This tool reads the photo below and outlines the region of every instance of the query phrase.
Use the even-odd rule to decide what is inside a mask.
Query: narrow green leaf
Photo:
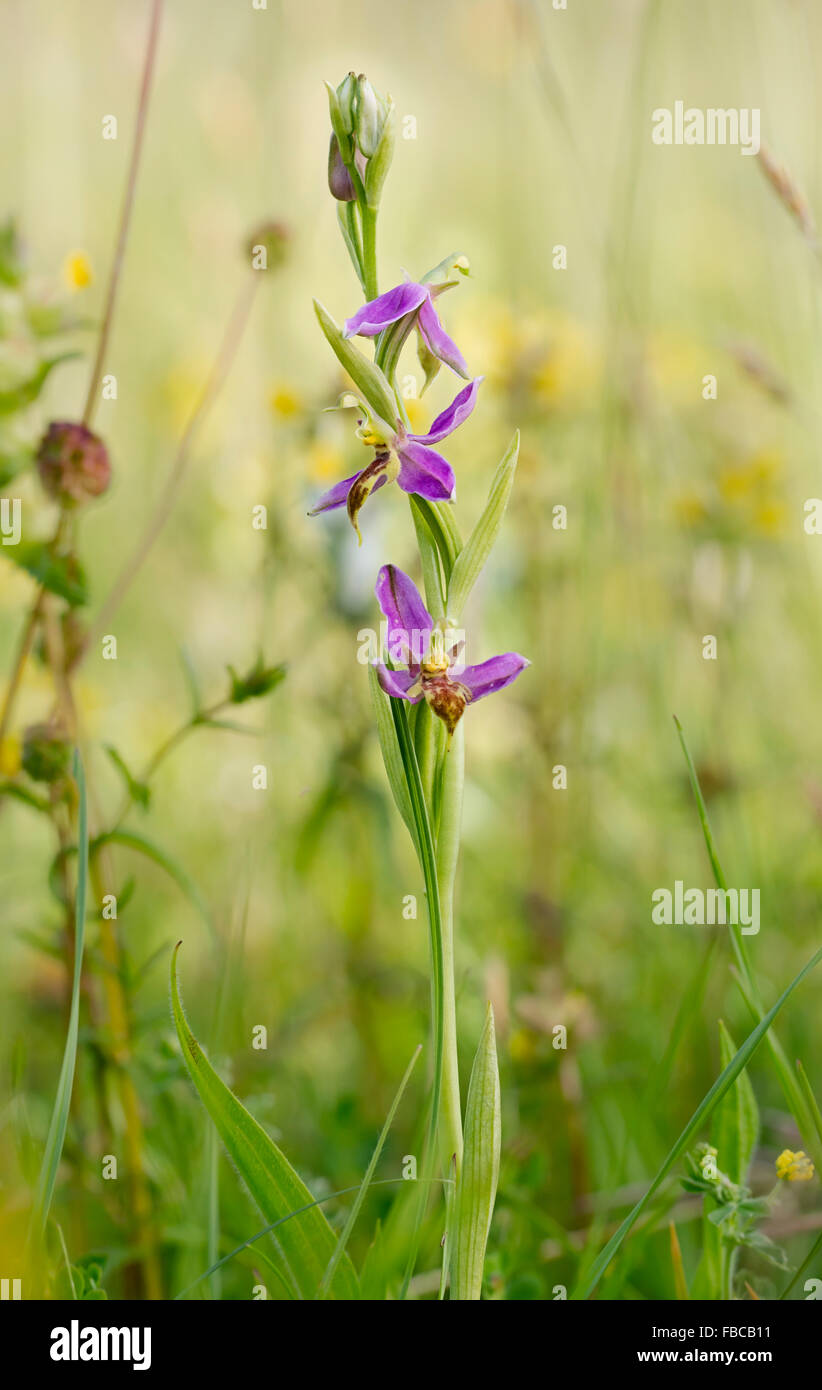
[[[41,362],[32,377],[14,388],[6,391],[0,391],[0,416],[14,413],[25,408],[37,399],[53,369],[60,363],[80,357],[80,352],[68,352]]]
[[[300,1298],[313,1299],[338,1241],[320,1208],[312,1205],[311,1194],[281,1151],[220,1078],[206,1058],[189,1027],[180,1001],[176,969],[178,943],[172,955],[170,978],[173,1016],[187,1070],[236,1168],[264,1217],[271,1223],[280,1220],[299,1208],[309,1208],[282,1229],[276,1240],[282,1260]],[[331,1288],[332,1297],[356,1301],[358,1294],[356,1275],[347,1255],[340,1260]]]
[[[446,614],[446,604],[440,550],[427,518],[419,505],[420,500],[412,494],[409,500],[420,554],[427,605],[436,623]],[[428,513],[433,521],[436,514]]]
[[[390,707],[391,702],[380,686],[375,667],[369,663],[368,672],[369,684],[383,761],[394,801],[416,848],[417,844],[416,833],[400,749]]]
[[[457,621],[461,616],[470,593],[488,559],[500,529],[512,489],[519,452],[520,436],[517,430],[495,473],[485,506],[470,536],[456,559],[448,590],[448,613]]]
[[[80,564],[74,556],[54,554],[49,543],[41,541],[24,541],[17,546],[3,552],[11,561],[31,575],[44,589],[64,599],[72,608],[82,606],[88,603],[87,580]]]
[[[454,515],[453,504],[446,502],[430,502],[416,494],[410,497],[413,514],[418,514],[423,518],[439,550],[446,587],[449,583],[457,557],[462,549],[462,542]]]
[[[88,869],[88,836],[85,779],[79,751],[75,750],[73,768],[78,797],[78,843],[80,847],[75,895],[75,923],[74,964],[70,1013],[62,1065],[35,1197],[34,1216],[37,1231],[41,1237],[46,1227],[67,1126],[76,1064],[79,1028],[80,993],[84,946]]]
[[[419,1045],[412,1056],[390,1108],[346,1223],[325,1273],[318,1297],[323,1300],[327,1296],[334,1274],[343,1255],[370,1185],[386,1140],[398,1108],[414,1067],[423,1048]]]
[[[397,417],[397,403],[388,381],[380,368],[361,353],[349,339],[345,338],[340,328],[318,300],[314,304],[317,317],[325,337],[341,364],[361,391],[382,422],[392,429]]]
[[[759,1135],[759,1114],[756,1098],[747,1072],[744,1068],[715,1112],[711,1141],[718,1153],[717,1165],[736,1185],[744,1185]],[[720,1044],[720,1059],[723,1069],[729,1065],[737,1050],[724,1022],[719,1020]]]
[[[495,1201],[499,1173],[501,1138],[501,1116],[500,1093],[493,1010],[489,1002],[486,1020],[472,1068],[466,1104],[464,1150],[455,1206],[456,1229],[453,1236],[452,1249],[453,1268],[451,1299],[464,1301],[480,1300],[487,1242]]]
[[[767,1036],[767,1042],[788,1106],[807,1145],[817,1163],[822,1162],[822,1153],[817,1146],[812,1117],[808,1110],[804,1093],[776,1034],[770,1031]],[[738,969],[738,984],[743,997],[753,1017],[761,1020],[765,1008],[752,970],[745,938],[738,923],[729,925],[730,938]],[[715,881],[720,890],[727,891],[727,882],[718,858],[697,773],[679,720],[674,715],[674,721],[688,769],[691,784]]]
[[[205,901],[191,877],[174,859],[147,837],[134,831],[119,829],[114,829],[98,835],[91,845],[92,855],[100,847],[108,843],[118,844],[142,854],[156,864],[173,880],[195,908],[212,935],[217,937],[211,913]]]
[[[579,1297],[586,1298],[592,1293],[628,1234],[673,1166],[677,1161],[756,1051],[782,1007],[800,982],[812,971],[822,958],[821,947],[794,978],[773,1006],[757,1025],[705,1095],[675,1143],[646,1191],[595,1260]]]
[[[128,794],[132,801],[147,809],[150,801],[150,788],[133,775],[117,749],[112,745],[105,745],[105,750],[124,782]]]
[[[816,1133],[821,1146],[822,1144],[822,1113],[802,1062],[797,1058],[796,1066],[799,1079],[809,1112],[813,1120]]]

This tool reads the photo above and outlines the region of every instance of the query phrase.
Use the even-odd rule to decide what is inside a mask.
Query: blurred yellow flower
[[[211,370],[211,363],[202,358],[199,362],[193,360],[173,367],[163,381],[161,388],[163,403],[172,429],[179,433],[187,425],[200,397]]]
[[[586,329],[579,321],[561,312],[515,313],[511,306],[497,301],[486,301],[467,310],[458,328],[458,335],[470,361],[482,362],[484,371],[494,388],[526,397],[536,405],[570,406],[586,400],[595,384],[599,371],[598,355]]]
[[[273,413],[285,419],[290,419],[300,414],[303,408],[303,403],[299,394],[292,388],[286,384],[279,384],[272,389],[268,398],[269,405]]]
[[[93,275],[90,260],[83,251],[75,251],[68,256],[64,263],[63,271],[65,280],[70,289],[77,291],[87,288],[93,282]]]
[[[326,441],[318,440],[313,443],[309,449],[308,464],[309,477],[318,482],[339,477],[344,471],[345,460],[343,452],[336,446]]]
[[[732,507],[743,510],[746,523],[764,535],[773,536],[783,532],[787,519],[787,508],[778,493],[777,480],[783,468],[783,460],[776,451],[760,451],[745,460],[726,465],[721,471],[718,480],[719,495]]]
[[[777,1177],[789,1181],[810,1181],[814,1175],[814,1164],[803,1151],[792,1151],[786,1148],[778,1157],[775,1164]]]
[[[675,499],[674,506],[675,515],[685,526],[694,526],[705,520],[708,514],[707,508],[702,498],[695,492],[681,494]]]
[[[20,740],[17,736],[7,735],[0,743],[0,774],[7,777],[14,777],[20,771],[22,753]]]
[[[757,508],[754,518],[755,528],[766,535],[775,535],[780,534],[784,531],[787,518],[787,508],[784,503],[775,499],[765,501]]]

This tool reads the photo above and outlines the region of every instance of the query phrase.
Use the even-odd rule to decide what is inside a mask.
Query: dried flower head
[[[35,724],[25,730],[23,743],[22,766],[29,777],[38,782],[55,783],[68,774],[71,752],[71,746],[64,733],[51,724]]]
[[[45,491],[64,506],[76,506],[103,494],[109,486],[111,471],[108,453],[103,441],[84,425],[70,422],[51,422],[38,448],[37,463],[40,478]]]

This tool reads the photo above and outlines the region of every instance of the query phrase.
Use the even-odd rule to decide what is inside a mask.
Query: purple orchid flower
[[[380,569],[375,592],[382,611],[388,623],[388,654],[407,663],[407,670],[393,670],[377,662],[377,674],[382,689],[391,697],[404,699],[414,704],[424,697],[432,710],[446,725],[450,737],[469,703],[496,692],[513,682],[530,663],[518,653],[509,652],[473,666],[462,666],[459,661],[462,645],[460,641],[449,647],[447,632],[435,624],[412,580],[393,564]]]
[[[344,333],[347,338],[357,335],[373,338],[395,322],[412,314],[416,314],[416,325],[430,353],[467,380],[469,373],[465,361],[457,346],[444,330],[434,307],[432,286],[411,281],[407,281],[367,303],[351,318],[345,321]]]
[[[417,494],[430,501],[455,500],[455,482],[453,470],[447,460],[430,446],[441,441],[457,429],[472,412],[482,376],[469,383],[434,421],[426,434],[408,433],[399,419],[393,432],[373,418],[360,433],[360,438],[368,445],[376,448],[375,458],[363,470],[338,483],[319,498],[310,515],[346,506],[350,520],[359,537],[358,513],[368,496],[389,481],[396,481],[403,491]]]

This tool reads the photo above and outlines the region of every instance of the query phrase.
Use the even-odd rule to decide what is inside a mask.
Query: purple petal
[[[360,477],[360,471],[353,476],[343,480],[324,493],[308,514],[313,516],[322,512],[340,507],[346,504],[348,493],[352,485]]]
[[[408,435],[410,439],[427,444],[437,443],[446,437],[462,424],[474,410],[479,385],[484,378],[478,377],[461,390],[451,403],[449,407],[436,417],[429,430],[425,435]]]
[[[473,666],[466,666],[455,678],[470,691],[472,700],[480,699],[501,689],[513,682],[531,662],[516,653],[507,653]]]
[[[413,704],[417,703],[422,697],[422,692],[412,695],[408,694],[409,689],[417,681],[417,675],[409,671],[392,671],[382,663],[376,663],[378,679],[381,687],[389,696],[408,700]]]
[[[362,306],[353,317],[344,322],[344,336],[348,338],[358,334],[362,336],[374,337],[389,325],[417,310],[428,297],[428,291],[426,287],[409,280]]]
[[[388,646],[392,656],[399,651],[403,654],[408,653],[409,660],[417,665],[428,650],[433,621],[413,581],[395,565],[386,565],[380,569],[375,591],[381,609],[388,623]]]
[[[465,361],[457,346],[444,330],[429,295],[422,304],[418,317],[419,327],[430,351],[459,375],[468,378],[469,374]]]
[[[397,445],[397,452],[400,459],[400,468],[397,481],[401,489],[408,493],[416,493],[430,501],[444,501],[454,499],[455,479],[450,463],[437,452],[416,441],[407,438]]]

